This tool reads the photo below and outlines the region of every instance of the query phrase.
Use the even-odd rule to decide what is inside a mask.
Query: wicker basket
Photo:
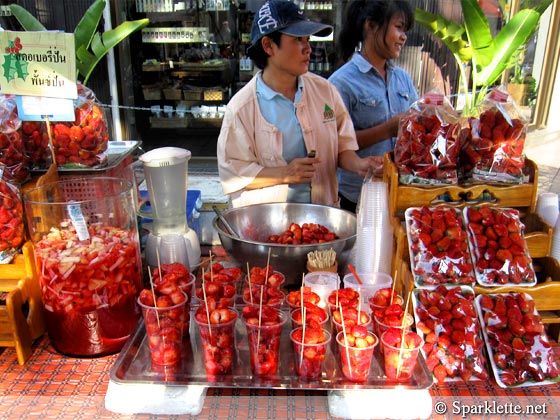
[[[182,100],[182,89],[176,88],[164,88],[163,91],[165,99],[170,100]]]
[[[203,95],[204,102],[205,101],[219,101],[223,102],[227,100],[227,93],[225,89],[217,88],[212,88],[210,89],[205,89]]]
[[[143,95],[145,100],[160,100],[162,96],[161,86],[157,85],[153,85],[151,86],[143,86]]]
[[[183,87],[183,92],[184,100],[189,101],[200,101],[202,98],[203,88],[192,86],[188,86],[188,85]]]

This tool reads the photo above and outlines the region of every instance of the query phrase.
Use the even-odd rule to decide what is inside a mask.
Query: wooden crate
[[[544,323],[548,325],[548,334],[556,340],[560,340],[560,264],[555,258],[548,256],[533,257],[533,264],[537,278],[537,284],[531,287],[517,286],[506,286],[486,287],[475,284],[474,289],[476,294],[491,293],[526,292],[531,295]],[[415,288],[414,279],[411,269],[406,231],[399,219],[395,217],[394,224],[396,243],[396,251],[393,266],[393,276],[395,283],[395,290],[403,296],[408,296]],[[541,252],[541,248],[537,248],[532,255],[537,255]]]
[[[186,117],[174,117],[170,118],[164,117],[159,118],[155,117],[150,117],[150,124],[152,128],[185,128],[189,126],[189,119]]]
[[[153,85],[155,86],[144,86],[142,87],[144,99],[147,100],[160,100],[162,96],[161,86]]]
[[[181,88],[163,88],[163,92],[165,99],[170,100],[179,100],[179,101],[183,99],[183,92]]]
[[[508,293],[511,292],[525,292],[532,296],[544,324],[548,324],[548,335],[558,341],[560,338],[560,264],[555,258],[548,256],[541,258],[534,258],[533,263],[537,277],[537,285],[530,287],[506,286],[490,287],[486,287],[475,285],[474,289],[477,294]]]
[[[456,185],[440,185],[436,186],[399,184],[399,176],[397,167],[394,161],[394,156],[392,152],[387,152],[384,157],[384,172],[383,177],[388,186],[388,196],[390,214],[403,219],[405,210],[410,207],[431,206],[442,204],[461,208],[473,203],[487,205],[495,207],[508,207],[517,208],[523,215],[535,212],[538,186],[538,167],[532,160],[526,160],[529,171],[529,183],[512,185],[506,184],[474,184],[466,186]],[[442,201],[441,196],[448,196],[451,201]]]
[[[22,248],[22,253],[17,255],[10,264],[0,265],[0,292],[6,293],[5,305],[0,306],[0,347],[15,347],[18,363],[22,366],[32,354],[32,342],[43,335],[46,329],[43,313],[43,309],[34,257],[33,246],[28,240]]]

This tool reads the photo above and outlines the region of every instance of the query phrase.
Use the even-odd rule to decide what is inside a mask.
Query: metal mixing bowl
[[[270,249],[270,263],[275,270],[283,273],[286,277],[286,286],[302,284],[302,274],[306,272],[307,254],[315,250],[322,250],[333,249],[336,253],[339,267],[345,267],[350,251],[354,244],[356,237],[357,220],[356,215],[348,211],[324,205],[292,203],[268,203],[230,209],[222,211],[222,215],[237,234],[239,238],[229,233],[226,226],[218,217],[214,218],[213,225],[218,233],[222,245],[230,257],[245,271],[247,263],[251,266],[266,266]],[[326,227],[340,238],[338,240],[319,244],[293,245],[283,245],[266,242],[270,235],[283,233],[291,223],[317,223]]]

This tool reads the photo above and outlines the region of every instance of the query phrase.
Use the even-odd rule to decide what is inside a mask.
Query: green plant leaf
[[[84,78],[84,85],[85,85],[98,62],[106,55],[108,51],[134,32],[146,27],[149,23],[149,19],[141,19],[134,21],[128,21],[124,22],[112,30],[107,31],[102,34],[96,32],[91,41],[91,51],[83,46],[80,46],[76,53],[78,71]]]
[[[24,8],[16,4],[11,4],[9,6],[12,14],[18,21],[25,31],[45,31],[46,29],[39,21]]]
[[[484,13],[477,0],[461,0],[462,8],[463,12],[465,29],[469,43],[472,49],[472,55],[473,63],[478,68],[482,68],[489,64],[494,54],[494,44],[489,23]]]
[[[82,17],[80,21],[75,28],[74,32],[76,51],[82,46],[88,48],[97,30],[98,25],[101,20],[106,3],[105,0],[96,0],[87,10]]]
[[[494,83],[507,68],[511,67],[511,57],[515,55],[519,47],[525,44],[534,32],[538,24],[540,18],[540,14],[530,9],[524,9],[515,14],[511,20],[501,29],[494,40],[495,48],[491,62],[479,73],[478,85],[490,85]]]
[[[440,15],[436,15],[416,7],[415,14],[415,22],[419,24],[441,40],[450,50],[453,54],[459,57],[463,61],[468,63],[471,59],[471,48],[468,46],[467,37],[464,26],[446,18]]]

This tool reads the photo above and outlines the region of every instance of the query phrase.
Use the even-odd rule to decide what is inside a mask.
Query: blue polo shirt
[[[409,74],[403,69],[395,65],[390,59],[387,66],[387,81],[381,75],[360,53],[356,52],[351,59],[331,75],[328,80],[335,85],[341,96],[351,117],[354,126],[357,131],[376,126],[405,111],[418,99],[417,91]],[[349,200],[356,203],[360,194],[363,178],[346,170],[338,169],[339,193]],[[357,152],[361,157],[374,156],[381,156],[394,149],[397,137],[392,137],[370,146]]]
[[[301,97],[304,86],[301,78],[298,78],[298,88],[293,102],[281,94],[273,90],[262,81],[262,71],[257,75],[256,92],[260,109],[265,119],[279,130],[282,134],[283,145],[282,150],[282,154],[285,161],[289,163],[296,158],[306,157],[307,153],[303,137],[303,133],[296,114],[296,105]],[[310,184],[290,184],[288,190],[288,202],[296,202],[311,203],[311,189]]]

